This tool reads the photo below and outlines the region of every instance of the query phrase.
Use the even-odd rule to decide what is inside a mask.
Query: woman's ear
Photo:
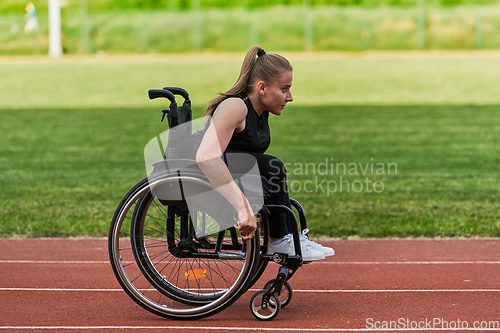
[[[258,81],[256,85],[257,91],[258,91],[260,95],[264,95],[265,94],[266,86],[264,82],[265,81]]]

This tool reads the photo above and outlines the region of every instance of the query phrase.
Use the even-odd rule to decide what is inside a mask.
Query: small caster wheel
[[[264,301],[265,295],[267,292],[267,290],[260,290],[254,294],[251,298],[250,303],[250,308],[253,316],[260,320],[271,320],[277,316],[281,307],[281,303],[278,297],[274,294],[271,295],[267,301],[268,302]]]
[[[289,283],[285,282],[283,285],[282,289],[278,294],[281,304],[281,308],[283,308],[290,303],[293,294],[292,289]],[[265,284],[264,289],[265,290],[267,290],[271,288],[274,283],[276,279],[272,279]]]

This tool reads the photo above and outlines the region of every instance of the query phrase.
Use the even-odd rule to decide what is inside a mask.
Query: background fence
[[[78,7],[62,11],[62,33],[64,53],[79,54],[102,52],[112,53],[181,52],[198,52],[202,51],[229,52],[246,51],[249,46],[256,44],[278,51],[351,51],[376,50],[455,49],[500,49],[500,5],[487,5],[481,6],[465,5],[449,7],[431,6],[369,7],[353,6],[282,6],[250,8],[211,8],[193,7],[188,10],[138,10],[89,11],[86,0],[81,0]],[[30,34],[23,33],[24,17],[22,12],[11,11],[0,13],[0,55],[46,54],[48,49],[48,21],[46,12],[39,10],[38,18],[40,29]]]

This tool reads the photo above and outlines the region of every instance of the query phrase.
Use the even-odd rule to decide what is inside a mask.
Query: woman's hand
[[[239,230],[242,236],[243,240],[247,240],[251,239],[255,236],[255,232],[257,228],[257,220],[255,216],[253,215],[248,216],[246,213],[242,213],[244,214],[237,214],[240,219],[236,225],[235,226],[236,229]]]

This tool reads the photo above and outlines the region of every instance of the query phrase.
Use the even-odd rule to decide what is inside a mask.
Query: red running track
[[[290,281],[294,292],[292,302],[272,321],[257,321],[249,311],[249,299],[257,289],[251,289],[227,309],[212,317],[195,321],[173,321],[156,316],[139,307],[121,290],[108,261],[106,239],[0,239],[0,332],[91,332],[217,332],[261,332],[276,331],[315,332],[360,331],[449,331],[461,328],[500,331],[500,239],[401,240],[393,239],[371,240],[328,240],[321,243],[334,247],[338,255],[301,267]],[[264,275],[254,288],[262,288],[265,282],[275,277],[279,266],[270,263]]]

